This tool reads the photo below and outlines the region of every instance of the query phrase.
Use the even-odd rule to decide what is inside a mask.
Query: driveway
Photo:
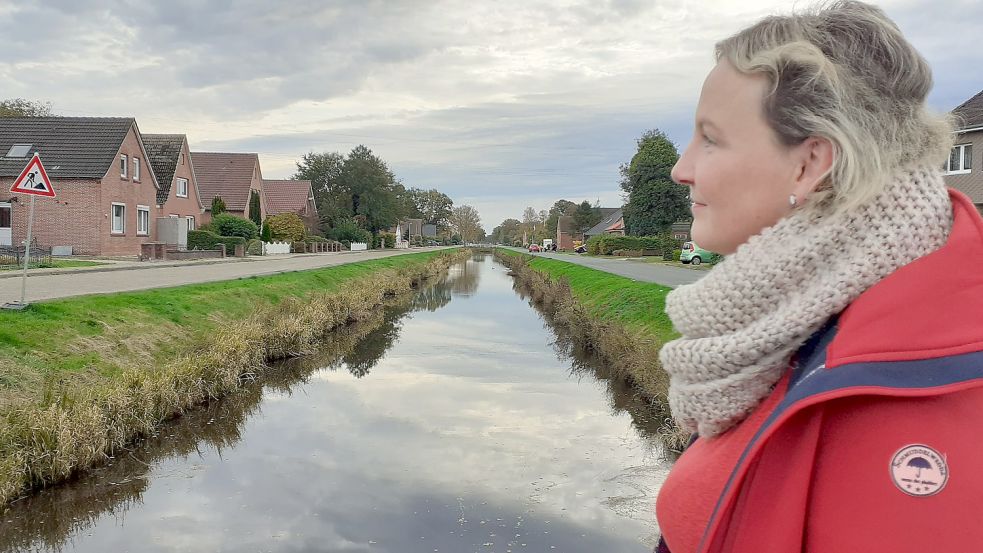
[[[380,258],[432,250],[442,248],[416,248],[409,250],[372,250],[364,252],[353,252],[289,255],[178,262],[127,262],[97,267],[60,270],[53,273],[28,273],[26,301],[31,302],[79,295],[100,294],[176,286],[314,269]],[[17,277],[6,275],[0,279],[0,303],[19,301],[21,296],[21,280],[19,271]]]
[[[618,275],[639,281],[656,283],[675,288],[681,285],[693,283],[706,274],[706,271],[636,261],[629,258],[608,258],[555,252],[543,253],[531,254],[540,257],[544,257],[577,264]],[[518,251],[526,251],[519,248],[512,248]]]

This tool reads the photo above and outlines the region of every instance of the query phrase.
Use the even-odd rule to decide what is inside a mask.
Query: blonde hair
[[[716,60],[725,59],[743,74],[766,74],[772,86],[764,101],[764,115],[782,143],[791,147],[812,136],[829,139],[836,150],[831,172],[807,205],[838,211],[861,205],[881,191],[896,170],[919,165],[942,166],[952,144],[952,126],[949,117],[930,113],[924,100],[933,85],[930,67],[880,8],[858,1],[837,1],[806,12],[783,16],[770,16],[716,45]]]

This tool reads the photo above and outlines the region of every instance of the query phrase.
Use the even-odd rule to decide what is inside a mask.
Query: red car
[[[531,252],[540,252],[541,250],[539,245],[535,244],[530,244],[528,247],[528,251]]]

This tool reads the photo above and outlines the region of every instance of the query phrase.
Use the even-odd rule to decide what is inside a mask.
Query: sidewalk
[[[107,260],[105,266],[28,270],[27,301],[32,302],[79,295],[112,293],[236,279],[315,269],[373,259],[444,249],[439,246],[406,250],[373,250],[362,252],[348,252],[291,254],[257,257],[151,262]],[[22,271],[12,271],[0,275],[0,303],[19,301]]]

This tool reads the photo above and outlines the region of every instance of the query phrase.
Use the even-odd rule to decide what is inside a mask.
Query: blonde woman
[[[705,81],[697,109],[694,136],[673,170],[673,179],[691,188],[694,241],[727,257],[704,279],[671,292],[666,308],[682,338],[664,345],[660,359],[671,377],[669,399],[677,423],[698,436],[675,465],[659,495],[656,511],[663,537],[658,550],[676,552],[983,552],[983,220],[966,197],[945,187],[939,170],[950,150],[951,124],[926,110],[925,101],[932,84],[930,68],[880,9],[860,2],[837,2],[806,13],[768,18],[716,45],[717,63]]]

